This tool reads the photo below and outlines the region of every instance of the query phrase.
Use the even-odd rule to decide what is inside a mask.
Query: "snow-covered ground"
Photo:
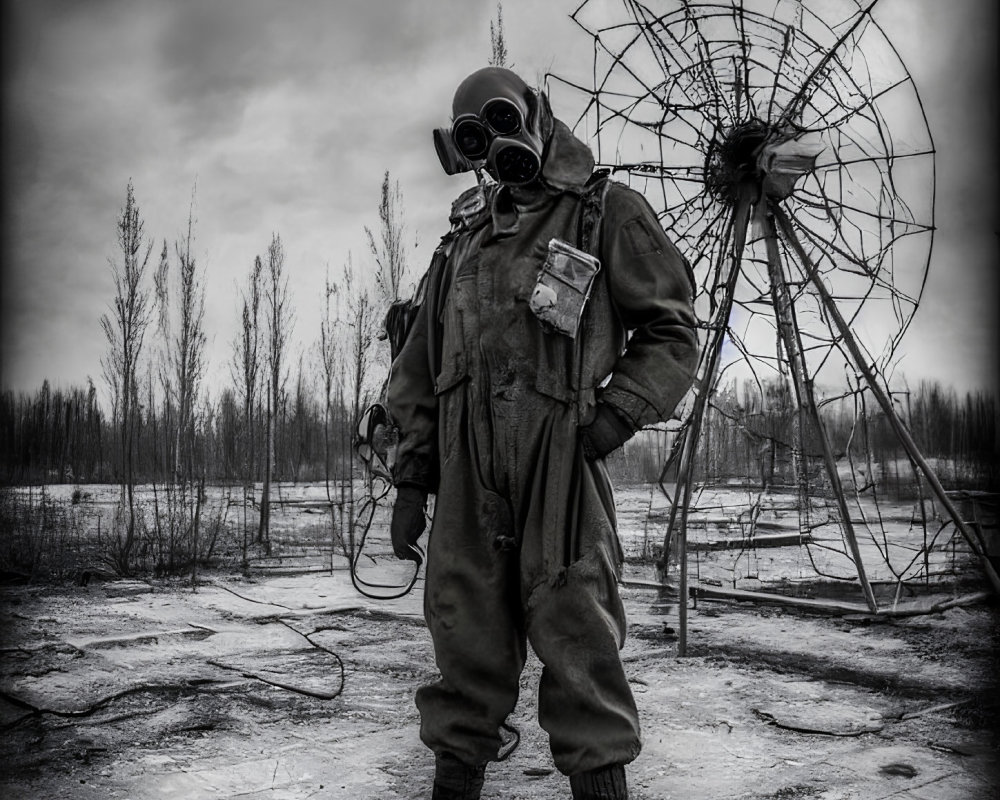
[[[429,797],[433,760],[419,741],[413,690],[434,675],[433,653],[421,613],[423,582],[401,600],[377,601],[358,595],[350,582],[343,556],[330,557],[328,514],[309,504],[325,498],[323,486],[282,486],[283,505],[275,518],[272,558],[256,560],[250,578],[229,569],[202,574],[195,590],[189,582],[97,580],[74,587],[5,587],[0,592],[3,626],[0,721],[6,765],[0,784],[0,796],[15,798],[253,798],[388,800]],[[631,626],[623,655],[642,717],[645,749],[628,770],[634,800],[884,800],[962,800],[997,797],[996,678],[998,610],[981,604],[892,621],[857,614],[821,615],[763,605],[698,601],[689,607],[688,655],[677,659],[677,604],[646,587],[622,589]],[[693,508],[691,575],[731,586],[737,569],[745,571],[736,586],[771,585],[752,574],[794,578],[802,560],[802,546],[711,551],[708,544],[741,531],[729,510],[752,507],[756,495],[729,488],[702,493]],[[521,731],[521,743],[508,760],[490,767],[484,798],[534,800],[568,797],[567,781],[554,771],[545,738],[536,721],[537,660],[532,657],[522,679],[522,702],[510,721]],[[665,499],[657,488],[637,487],[616,493],[629,577],[653,579],[652,566],[636,558],[663,540]],[[397,583],[406,577],[389,558],[384,509],[373,525],[364,563],[368,579]],[[788,497],[764,498],[761,518],[797,527],[797,511],[782,508]],[[110,486],[75,507],[88,515],[112,508],[116,491]],[[944,583],[936,596],[947,599],[956,589]],[[903,532],[906,508],[891,516]]]
[[[0,793],[10,798],[349,798],[355,800],[429,797],[433,760],[420,743],[413,690],[435,674],[430,641],[420,615],[422,586],[401,600],[377,602],[356,595],[343,571],[248,579],[230,575],[215,575],[197,587],[117,581],[69,589],[9,588],[1,593],[5,623],[1,741],[7,762]],[[623,654],[642,716],[645,750],[628,769],[634,800],[784,798],[951,800],[993,797],[997,739],[986,728],[996,710],[991,669],[996,643],[997,610],[980,606],[892,623],[805,615],[789,611],[701,602],[690,611],[689,656],[675,658],[676,609],[657,602],[654,592],[625,588],[631,630]],[[522,703],[511,719],[523,739],[508,761],[491,766],[485,799],[567,797],[566,780],[554,771],[544,735],[535,721],[539,664],[532,658],[522,680]],[[32,715],[27,705],[52,712]]]

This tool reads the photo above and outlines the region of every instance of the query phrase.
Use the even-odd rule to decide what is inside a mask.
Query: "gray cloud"
[[[422,243],[413,254],[414,267],[421,270],[446,222],[448,203],[469,181],[442,175],[430,144],[430,129],[446,122],[452,90],[462,76],[485,63],[489,50],[489,21],[496,5],[450,0],[298,0],[294,3],[259,0],[38,0],[3,4],[5,237],[3,281],[3,381],[20,389],[36,386],[44,376],[76,383],[98,372],[103,343],[97,321],[112,293],[106,258],[114,254],[114,220],[131,176],[156,251],[183,230],[193,183],[197,180],[197,255],[207,271],[209,335],[215,335],[214,363],[221,373],[234,316],[233,288],[275,231],[283,236],[301,312],[296,336],[309,342],[326,264],[336,273],[351,251],[358,269],[364,269],[364,225],[375,225],[380,181],[386,168],[402,185],[408,231]],[[995,84],[996,4],[971,0],[882,0],[879,18],[911,69],[926,104],[939,151],[938,243],[927,294],[907,346],[914,368],[942,371],[964,358],[967,381],[976,381],[987,345],[982,318],[988,316],[983,290],[995,270],[995,105],[984,101]],[[566,15],[577,5],[507,0],[503,8],[513,66],[534,83],[549,69],[587,81],[591,48]],[[980,322],[960,324],[963,309],[975,310]]]
[[[331,3],[311,0],[290,5],[259,0],[225,0],[209,3],[179,3],[155,38],[161,98],[177,110],[188,139],[237,124],[249,99],[256,93],[280,87],[292,93],[309,91],[312,104],[329,102],[331,115],[351,114],[352,97],[342,95],[343,86],[381,74],[392,74],[396,83],[391,93],[382,95],[381,112],[396,102],[408,70],[419,69],[439,43],[442,48],[465,39],[480,16],[470,4],[457,2],[433,3],[399,3],[382,0]]]

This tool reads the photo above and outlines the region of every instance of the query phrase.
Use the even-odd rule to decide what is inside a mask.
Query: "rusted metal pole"
[[[844,534],[851,552],[866,603],[873,614],[879,610],[871,585],[867,577],[845,495],[825,427],[820,417],[815,398],[813,383],[809,376],[800,334],[790,294],[782,268],[774,219],[769,209],[765,224],[765,240],[772,298],[779,329],[789,362],[800,413],[804,412],[812,422],[817,433],[825,466],[837,504],[841,519]]]
[[[680,516],[678,543],[680,565],[680,577],[678,615],[678,657],[685,657],[687,648],[687,614],[688,592],[687,547],[687,520],[692,488],[691,474],[708,400],[712,391],[731,310],[750,218],[751,202],[747,196],[736,204],[730,226],[733,236],[730,271],[727,278],[720,307],[715,316],[716,323],[708,347],[708,360],[699,382],[690,424],[685,436],[678,473],[678,483],[674,496],[664,541],[664,553],[666,558],[678,512]]]
[[[844,317],[824,284],[817,268],[809,257],[798,238],[788,217],[776,204],[773,208],[774,217],[787,243],[792,247],[821,301],[825,310],[834,322],[854,361],[854,365],[861,373],[886,416],[890,424],[907,453],[923,474],[974,554],[978,557],[988,580],[996,593],[1000,593],[1000,578],[969,526],[962,520],[959,512],[948,496],[932,468],[919,450],[908,430],[897,415],[887,394],[877,381],[874,373]]]

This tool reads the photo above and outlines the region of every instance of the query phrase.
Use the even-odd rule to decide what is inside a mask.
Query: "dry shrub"
[[[79,578],[88,557],[86,538],[82,535],[80,514],[71,504],[57,502],[44,487],[17,488],[6,486],[0,488],[0,578],[5,582],[29,583],[58,582]]]

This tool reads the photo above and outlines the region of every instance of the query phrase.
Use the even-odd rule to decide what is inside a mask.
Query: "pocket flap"
[[[436,379],[434,393],[438,396],[457,386],[468,378],[467,370],[461,364],[454,364],[445,367]]]

